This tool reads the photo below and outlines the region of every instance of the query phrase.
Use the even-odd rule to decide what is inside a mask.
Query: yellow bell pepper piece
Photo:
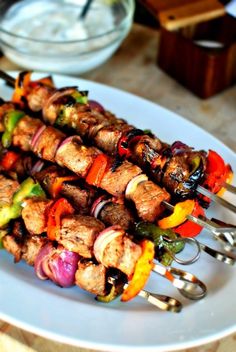
[[[154,257],[155,253],[154,244],[152,241],[148,240],[144,240],[141,242],[142,252],[142,253],[135,266],[134,273],[128,285],[122,294],[121,299],[123,302],[131,300],[133,298],[142,290],[146,283],[150,275],[150,273],[154,265],[153,262]]]
[[[191,214],[194,210],[195,202],[194,200],[188,200],[181,202],[177,203],[174,207],[173,213],[169,216],[162,219],[158,221],[158,226],[163,229],[173,228],[174,227],[178,226],[183,223],[187,219],[187,215]]]

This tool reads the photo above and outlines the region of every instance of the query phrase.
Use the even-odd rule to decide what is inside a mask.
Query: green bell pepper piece
[[[35,182],[32,178],[28,178],[22,182],[20,186],[20,189],[14,194],[13,199],[13,204],[21,204],[26,198],[39,197],[44,197],[46,196],[45,193],[39,184]]]
[[[27,178],[26,180],[21,183],[20,188],[13,196],[12,203],[11,205],[3,205],[0,209],[0,228],[5,226],[6,225],[11,221],[9,220],[15,219],[21,216],[22,206],[23,201],[27,198],[38,197],[45,197],[45,193],[39,184],[34,182],[35,181],[31,178]]]
[[[87,93],[83,92],[76,91],[70,95],[75,99],[76,103],[87,104],[88,102],[88,98]]]
[[[6,205],[1,207],[0,210],[0,228],[3,227],[8,224],[10,220],[20,217],[22,208],[20,204],[13,204],[11,205]]]
[[[157,249],[160,248],[165,249],[165,250],[161,257],[161,263],[166,266],[170,265],[173,260],[171,253],[175,254],[180,252],[184,247],[184,241],[169,242],[164,238],[166,237],[174,240],[179,239],[177,235],[173,230],[169,229],[162,229],[155,225],[151,223],[143,222],[138,222],[140,223],[136,224],[135,231],[136,235],[143,237],[149,238],[149,239],[153,240],[154,244]]]
[[[25,114],[24,112],[16,110],[15,110],[7,113],[4,118],[4,125],[5,131],[2,136],[2,141],[3,147],[8,148],[11,144],[12,140],[12,136],[14,129],[19,121]]]

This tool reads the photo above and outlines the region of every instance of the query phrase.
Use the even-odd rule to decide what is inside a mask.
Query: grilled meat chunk
[[[97,193],[95,189],[91,188],[83,188],[83,189],[79,187],[78,183],[64,182],[62,186],[61,192],[61,195],[68,199],[74,207],[78,210],[80,214],[89,214],[91,205],[94,200]]]
[[[106,267],[110,267],[117,268],[129,277],[133,274],[135,265],[141,254],[142,250],[140,246],[136,244],[126,235],[121,235],[112,240],[106,247],[104,251],[103,256],[102,262]]]
[[[14,262],[16,263],[20,261],[22,257],[22,252],[23,244],[16,239],[14,235],[10,234],[8,234],[3,237],[2,241],[4,249],[14,256]]]
[[[19,188],[19,183],[16,181],[9,179],[2,175],[0,175],[0,202],[4,204],[11,204],[13,195]]]
[[[56,151],[61,143],[66,137],[67,136],[60,131],[50,126],[47,126],[41,134],[38,141],[37,142],[35,148],[34,146],[34,151],[39,157],[49,161],[54,162],[55,160]]]
[[[20,148],[21,150],[26,151],[31,151],[31,142],[32,138],[39,129],[39,128],[43,126],[43,122],[41,120],[37,119],[32,119],[31,117],[25,116],[24,117],[20,119],[13,132],[13,145]]]
[[[113,171],[111,167],[105,174],[102,179],[101,183],[101,187],[109,193],[117,197],[122,196],[124,193],[127,185],[132,178],[142,173],[142,170],[137,166],[132,164],[125,160],[122,164]]]
[[[47,227],[47,212],[53,202],[53,201],[35,198],[36,199],[32,198],[33,199],[29,199],[25,200],[25,205],[22,211],[22,217],[24,221],[26,228],[29,232],[31,234],[39,235],[46,231]]]
[[[115,225],[120,225],[124,230],[128,230],[134,222],[134,218],[133,215],[129,209],[123,204],[116,203],[110,202],[112,203],[107,203],[101,210],[99,214],[99,218],[104,224],[108,226]]]
[[[79,137],[76,136],[59,148],[56,154],[56,162],[60,165],[66,167],[80,176],[84,178],[87,174],[89,169],[92,165],[96,157],[100,152],[94,147],[88,147],[81,145],[81,141]]]
[[[97,147],[108,153],[110,155],[115,155],[117,150],[117,145],[119,140],[124,132],[126,132],[134,128],[133,126],[123,123],[119,123],[121,124],[111,125],[103,128],[99,130],[97,134],[94,138],[95,143]]]
[[[206,165],[206,157],[205,152],[197,151],[192,151],[188,152],[183,152],[178,155],[174,155],[167,164],[162,180],[163,184],[167,190],[174,194],[183,198],[187,196],[193,192],[201,181],[203,177]],[[199,166],[196,166],[194,160],[199,159]]]
[[[106,274],[107,270],[104,265],[100,264],[96,264],[90,260],[80,260],[78,264],[78,269],[76,272],[75,277],[75,281],[76,285],[85,290],[91,293],[96,295],[100,295],[104,296],[106,293]]]
[[[91,258],[93,255],[93,245],[95,240],[97,236],[104,228],[104,226],[102,222],[92,217],[88,216],[76,215],[71,216],[67,216],[62,219],[61,223],[60,236],[57,240],[62,245],[67,249],[71,251],[75,252],[79,254],[85,258]]]
[[[157,138],[154,139],[147,135],[144,135],[140,137],[140,138],[132,147],[132,151],[131,160],[138,165],[143,168],[144,168],[149,165],[152,161],[156,154],[158,154],[162,147],[163,146],[160,140]]]
[[[53,89],[47,86],[48,87],[38,84],[36,88],[35,86],[32,90],[27,96],[28,105],[31,110],[36,112],[41,111],[45,103],[53,92]]]
[[[130,196],[130,199],[134,201],[137,211],[139,217],[145,221],[154,222],[158,216],[162,214],[164,207],[163,209],[162,201],[169,201],[170,197],[169,193],[164,189],[155,184],[150,180],[139,183],[134,191]]]
[[[34,266],[35,261],[38,254],[41,249],[47,242],[48,241],[46,237],[38,236],[31,236],[33,237],[28,237],[24,244],[23,248],[22,249],[22,259],[25,260],[28,265]]]

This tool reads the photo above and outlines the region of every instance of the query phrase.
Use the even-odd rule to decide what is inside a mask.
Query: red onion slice
[[[99,234],[94,243],[94,255],[98,262],[103,263],[103,259],[104,251],[107,246],[111,241],[120,236],[122,236],[126,233],[125,232],[119,225],[115,225],[110,227],[109,227],[104,230]]]
[[[100,197],[94,201],[93,205],[92,205],[90,214],[96,218],[98,218],[99,214],[102,209],[107,203],[111,202],[111,199],[105,199],[105,196],[102,196]]]
[[[42,125],[44,126],[41,126],[33,136],[31,140],[31,146],[33,150],[36,148],[38,142],[41,135],[46,128],[46,125]]]
[[[43,268],[43,262],[48,259],[49,256],[53,248],[52,244],[50,243],[48,243],[42,247],[37,256],[35,262],[34,266],[35,272],[38,278],[42,279],[40,280],[44,280],[48,279],[48,277],[45,272]]]
[[[88,101],[89,107],[93,110],[95,110],[101,113],[104,113],[105,111],[104,107],[98,102],[94,100],[90,100]]]
[[[49,279],[58,285],[62,287],[68,287],[73,285],[75,280],[75,273],[78,267],[79,255],[76,253],[66,250],[63,246],[59,245],[56,249],[50,242],[41,249],[36,258],[35,265],[35,272],[38,277],[43,280]]]
[[[66,96],[70,95],[76,91],[77,91],[77,87],[73,86],[75,87],[64,87],[60,89],[57,89],[48,99],[44,105],[42,111],[43,119],[53,125],[55,123],[57,116],[57,114],[52,114],[52,112],[50,109],[50,114],[48,114],[48,110],[53,103],[65,96]]]
[[[192,150],[192,148],[180,141],[175,141],[171,146],[170,148],[172,153],[174,154],[172,155],[177,155],[177,154]]]
[[[41,171],[45,164],[42,160],[38,160],[34,165],[31,170],[30,173],[31,175],[35,175],[34,174]]]

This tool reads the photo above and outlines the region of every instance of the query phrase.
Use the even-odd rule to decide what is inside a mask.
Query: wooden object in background
[[[152,15],[158,18],[161,28],[159,49],[157,62],[160,67],[171,76],[201,98],[207,98],[218,93],[236,82],[236,19],[227,15],[224,7],[218,0],[140,0],[143,5],[147,7]],[[199,45],[199,41],[212,44],[216,44],[216,48]]]
[[[201,98],[207,98],[218,93],[236,82],[236,20],[227,15],[221,18],[194,26],[184,28],[178,31],[169,31],[163,28],[161,30],[158,60],[158,65],[165,71],[174,78]],[[220,46],[213,48],[207,47],[197,44],[210,42]]]
[[[159,21],[161,26],[169,30],[173,30],[178,29],[185,26],[194,24],[198,23],[225,15],[225,9],[223,5],[217,0],[139,0]]]

